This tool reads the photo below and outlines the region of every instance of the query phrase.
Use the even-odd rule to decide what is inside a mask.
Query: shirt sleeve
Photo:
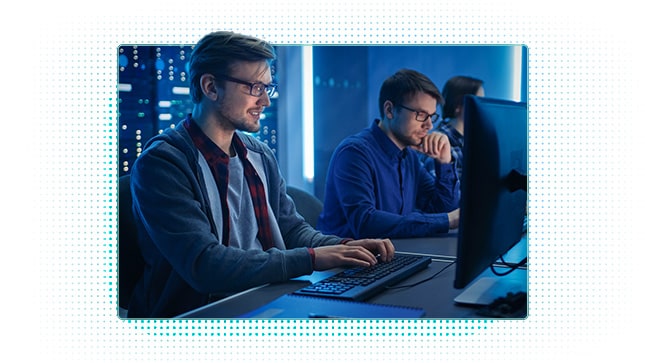
[[[459,208],[460,200],[460,181],[457,175],[457,170],[454,162],[446,164],[434,162],[435,176],[431,176],[424,168],[420,168],[419,173],[418,208],[424,212],[431,213],[449,212]]]

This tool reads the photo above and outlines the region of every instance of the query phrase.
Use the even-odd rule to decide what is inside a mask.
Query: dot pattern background
[[[315,5],[298,1],[239,1],[231,4],[206,1],[140,3],[118,0],[95,3],[68,1],[39,4],[22,3],[1,15],[4,45],[15,55],[2,60],[7,76],[3,94],[7,111],[1,146],[5,179],[5,216],[0,225],[6,236],[2,267],[5,331],[3,345],[26,360],[77,362],[278,361],[283,362],[498,361],[502,360],[565,361],[597,358],[633,360],[643,323],[640,258],[642,254],[641,214],[645,200],[640,186],[644,176],[640,93],[643,80],[641,45],[642,21],[631,1],[573,4],[561,1],[522,2],[512,1],[327,1]],[[118,320],[116,303],[117,149],[117,51],[119,44],[194,44],[204,33],[224,28],[261,37],[276,44],[523,44],[529,47],[529,169],[530,259],[529,316],[527,320],[300,321],[170,320],[140,321]]]

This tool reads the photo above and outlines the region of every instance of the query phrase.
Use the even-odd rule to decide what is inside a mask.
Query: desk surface
[[[432,256],[433,262],[424,270],[401,282],[397,286],[410,285],[434,276],[433,278],[414,286],[387,290],[367,300],[366,303],[419,307],[425,310],[425,318],[442,319],[482,319],[477,313],[478,308],[468,305],[455,304],[454,299],[465,290],[453,288],[457,247],[457,233],[453,232],[439,237],[392,240],[398,252],[418,253]],[[258,308],[282,296],[328,276],[339,270],[321,271],[283,283],[265,285],[248,290],[178,316],[178,318],[203,319],[230,319]],[[505,257],[509,263],[526,256],[526,238],[523,238]],[[528,272],[524,269],[518,269],[506,277],[526,281]],[[485,270],[480,277],[493,276],[491,270]]]
[[[392,241],[397,251],[424,254],[430,255],[434,258],[453,260],[457,257],[457,242],[458,234],[455,230],[455,232],[446,233],[436,237],[428,238],[393,239]]]

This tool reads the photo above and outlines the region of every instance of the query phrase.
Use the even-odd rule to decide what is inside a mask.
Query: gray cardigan
[[[205,161],[194,145],[182,121],[175,128],[169,129],[151,139],[134,164],[131,173],[131,186],[133,198],[133,210],[139,233],[139,245],[146,264],[143,275],[135,288],[128,312],[128,318],[163,318],[172,317],[203,305],[216,298],[262,284],[282,281],[314,272],[308,247],[338,244],[342,239],[336,236],[324,235],[314,229],[297,213],[293,202],[286,192],[286,185],[272,151],[263,143],[251,136],[238,132],[248,151],[248,157],[265,181],[269,206],[280,234],[277,238],[285,248],[272,248],[266,251],[239,249],[222,245],[219,240],[222,223],[222,213],[214,180],[210,172],[205,173]]]

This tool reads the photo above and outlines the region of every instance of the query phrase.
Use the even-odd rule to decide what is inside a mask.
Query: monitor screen
[[[462,188],[455,281],[453,286],[459,289],[465,287],[479,276],[483,271],[494,263],[522,238],[526,213],[527,199],[527,166],[528,116],[526,103],[467,95],[464,101],[464,132]]]

